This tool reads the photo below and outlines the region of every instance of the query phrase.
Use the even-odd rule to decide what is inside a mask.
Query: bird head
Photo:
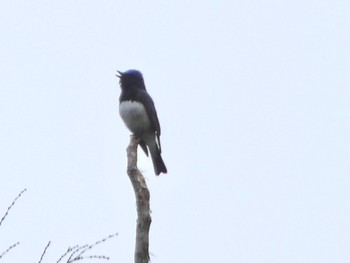
[[[141,72],[137,70],[133,69],[123,72],[119,71],[117,71],[118,73],[116,76],[120,78],[120,84],[122,89],[125,88],[130,88],[134,87],[141,88],[145,89],[145,86],[143,77]]]

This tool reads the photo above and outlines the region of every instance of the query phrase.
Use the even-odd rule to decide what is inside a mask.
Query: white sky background
[[[111,262],[133,262],[134,236],[136,216],[134,194],[126,173],[126,147],[129,141],[129,133],[122,123],[117,110],[120,90],[115,71],[136,68],[143,72],[148,90],[155,102],[162,129],[163,157],[169,171],[168,175],[154,176],[151,161],[140,151],[139,166],[144,172],[151,192],[152,222],[150,235],[151,241],[152,262],[210,262],[241,263],[350,262],[350,224],[350,120],[350,1],[300,1],[91,1],[81,0],[39,1],[1,0],[0,5],[0,216],[23,188],[29,189],[17,203],[0,229],[0,252],[18,240],[21,244],[4,257],[1,262],[37,262],[47,242],[53,241],[43,262],[56,262],[70,245],[90,243],[115,232],[120,233],[117,237],[93,250],[91,254],[103,254],[111,257]]]

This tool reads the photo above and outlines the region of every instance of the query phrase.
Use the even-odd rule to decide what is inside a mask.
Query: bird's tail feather
[[[151,156],[154,168],[154,171],[156,175],[159,175],[161,173],[167,173],[167,169],[161,156],[159,149],[156,147],[157,148],[150,149]]]

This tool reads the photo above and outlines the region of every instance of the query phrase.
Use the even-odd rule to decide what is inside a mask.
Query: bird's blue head
[[[124,72],[116,71],[120,74],[119,75],[115,75],[120,78],[120,84],[122,89],[126,88],[127,89],[134,88],[145,89],[145,86],[143,77],[141,72],[137,70],[133,69],[131,69]]]

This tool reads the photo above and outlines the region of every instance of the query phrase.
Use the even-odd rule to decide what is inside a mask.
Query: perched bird
[[[162,173],[167,173],[167,169],[161,157],[161,150],[160,137],[161,131],[159,122],[153,100],[147,92],[141,72],[137,70],[129,70],[125,72],[116,71],[120,74],[116,76],[120,78],[121,94],[119,100],[119,112],[122,119],[127,127],[133,134],[133,135],[139,139],[139,144],[148,157],[148,149],[150,152],[156,176]]]

